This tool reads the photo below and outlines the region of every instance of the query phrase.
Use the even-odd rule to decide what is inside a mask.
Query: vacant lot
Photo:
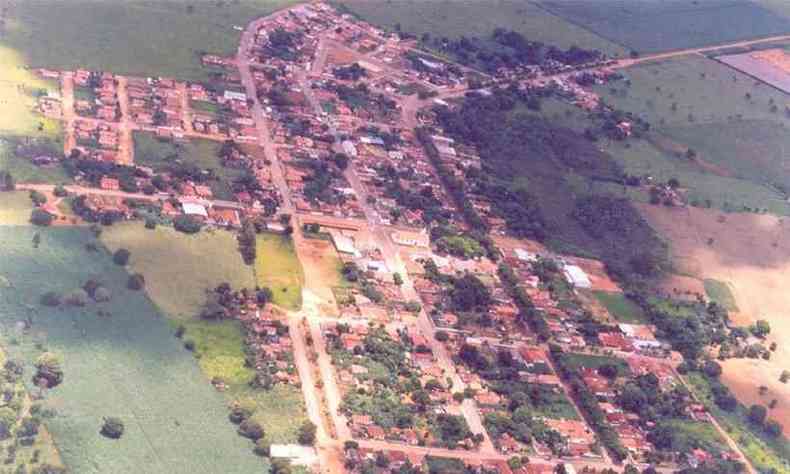
[[[436,38],[468,36],[489,37],[495,28],[511,29],[522,33],[526,38],[565,48],[575,45],[597,49],[611,55],[623,55],[626,51],[618,45],[612,43],[545,10],[535,3],[523,1],[503,0],[443,0],[431,1],[409,0],[337,0],[338,4],[342,5],[366,21],[392,29],[400,25],[401,30],[421,37],[424,32]]]
[[[57,0],[41,0],[30,2],[15,2],[9,11],[9,17],[2,42],[22,55],[26,63],[32,66],[65,69],[85,68],[139,76],[164,76],[190,80],[204,80],[209,76],[209,70],[200,66],[200,52],[209,52],[224,55],[235,54],[241,33],[234,29],[235,25],[244,27],[252,20],[295,2],[290,0],[239,0],[220,2],[189,2],[185,0],[133,0],[129,1],[83,0],[64,2]]]
[[[302,306],[302,286],[304,282],[304,275],[301,264],[295,252],[293,242],[290,238],[274,234],[260,234],[257,240],[257,255],[255,265],[255,273],[257,284],[263,287],[268,287],[272,290],[274,303],[286,309],[297,310]]]
[[[28,224],[33,206],[28,192],[24,191],[16,191],[12,192],[0,192],[0,225],[23,225]]]
[[[302,239],[298,251],[299,257],[304,263],[305,273],[304,288],[305,302],[323,311],[327,314],[337,314],[337,306],[333,289],[346,285],[341,273],[342,263],[332,242],[319,239]]]
[[[0,238],[4,277],[10,284],[0,288],[0,324],[2,328],[2,341],[13,357],[21,357],[29,363],[44,349],[58,354],[63,362],[65,382],[47,394],[46,404],[60,414],[47,422],[70,472],[91,473],[137,473],[254,472],[264,468],[262,461],[250,452],[249,444],[237,435],[227,420],[224,398],[209,385],[191,354],[182,348],[169,326],[142,292],[126,290],[127,273],[104,252],[87,252],[84,246],[93,238],[87,229],[57,228],[44,230],[41,247],[34,249],[30,242],[36,229],[26,226],[0,227]],[[91,303],[84,307],[49,308],[38,304],[41,293],[48,291],[68,292],[90,278],[98,278],[112,294],[112,300],[103,304]],[[97,434],[104,416],[118,416],[125,422],[126,431],[122,440],[112,441]],[[30,331],[21,332],[19,322],[26,319],[33,323]]]
[[[581,0],[538,0],[546,8],[575,24],[580,25],[613,42],[642,53],[691,48],[786,34],[790,29],[790,20],[747,0],[712,0],[697,2],[690,2],[683,0],[664,0],[660,2],[645,0],[599,0],[594,2]]]
[[[621,293],[616,293],[599,291],[595,291],[594,295],[613,317],[619,322],[633,324],[645,324],[649,323],[646,316],[642,310],[637,304],[627,298]]]
[[[57,83],[43,80],[37,77],[30,71],[26,69],[23,57],[17,52],[5,46],[0,39],[0,102],[3,112],[0,116],[0,135],[23,136],[40,136],[55,137],[60,133],[61,129],[59,122],[44,117],[35,113],[33,109],[36,104],[36,95],[59,91]]]
[[[778,398],[780,407],[790,403],[790,386],[777,382],[781,371],[790,366],[790,348],[784,343],[790,336],[790,325],[786,316],[790,301],[786,286],[790,273],[790,229],[784,220],[769,215],[739,214],[724,214],[720,212],[698,209],[670,209],[654,206],[643,206],[642,212],[654,228],[669,241],[674,265],[678,271],[700,279],[711,279],[727,282],[740,310],[729,315],[735,324],[746,325],[758,319],[769,320],[772,332],[768,339],[778,341],[778,347],[769,361],[726,361],[723,377],[736,392],[740,399],[755,400],[757,396],[756,387],[765,384],[771,388],[771,398]],[[781,413],[779,420],[786,427],[790,426],[789,410]]]
[[[100,239],[112,251],[125,247],[131,252],[130,269],[143,274],[146,280],[146,288],[154,303],[171,318],[188,319],[198,315],[206,300],[205,289],[213,288],[226,281],[235,289],[256,287],[252,268],[244,264],[238,251],[235,237],[230,233],[223,231],[204,232],[194,235],[187,235],[161,225],[154,230],[147,230],[140,221],[118,224],[104,229]]]
[[[192,139],[182,143],[156,137],[153,133],[145,132],[134,132],[135,158],[135,164],[151,167],[156,171],[165,171],[174,167],[193,165],[202,169],[213,170],[215,179],[208,181],[214,196],[219,199],[231,199],[233,195],[232,185],[235,180],[243,175],[245,171],[238,168],[230,168],[222,166],[218,153],[221,146],[220,142],[202,139]]]

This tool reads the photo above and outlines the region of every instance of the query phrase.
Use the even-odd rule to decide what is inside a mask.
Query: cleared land
[[[772,49],[763,51],[721,56],[716,59],[728,65],[775,87],[785,92],[790,92],[790,70],[788,70],[788,58],[786,52],[780,49]]]
[[[344,280],[341,273],[342,263],[332,243],[326,240],[314,239],[301,239],[298,251],[299,258],[304,262],[304,290],[305,304],[317,309],[321,309],[324,313],[334,315],[338,312],[333,288],[344,286]]]
[[[716,211],[697,209],[671,209],[655,206],[642,206],[643,213],[654,228],[669,241],[674,265],[678,271],[701,280],[709,279],[727,281],[740,311],[731,313],[730,317],[736,324],[747,325],[758,319],[765,319],[770,323],[772,332],[768,341],[777,341],[778,347],[769,361],[742,361],[730,360],[725,363],[724,378],[742,400],[753,400],[757,397],[756,386],[767,385],[771,390],[771,398],[778,398],[780,407],[790,406],[790,386],[778,382],[780,372],[790,366],[790,347],[785,343],[790,336],[790,323],[785,315],[790,303],[790,295],[786,290],[786,283],[790,277],[790,228],[784,220],[773,216],[748,214],[724,214]],[[786,428],[790,426],[790,410],[781,407],[776,417]]]
[[[33,73],[25,68],[24,58],[16,51],[7,47],[3,43],[3,37],[0,37],[0,102],[3,112],[0,116],[0,135],[23,136],[40,136],[53,137],[59,135],[62,126],[56,120],[48,119],[33,112],[37,94],[47,94],[47,92],[59,92],[57,83],[46,81],[36,77]]]
[[[206,80],[211,71],[201,66],[200,58],[201,51],[230,56],[235,53],[241,33],[232,26],[245,26],[254,19],[297,2],[289,0],[238,0],[222,2],[188,2],[184,0],[134,0],[121,2],[102,0],[80,0],[69,2],[54,0],[44,0],[32,2],[15,2],[9,11],[2,43],[16,50],[30,66],[69,69],[83,68],[132,75],[174,77],[187,80]]]
[[[627,298],[621,293],[615,293],[599,291],[593,293],[598,300],[616,320],[623,323],[638,324],[646,324],[649,322],[646,316],[640,307],[635,303]]]
[[[202,139],[191,139],[185,142],[174,142],[170,140],[158,138],[155,134],[148,132],[133,132],[135,164],[151,167],[156,172],[165,171],[173,167],[184,167],[191,165],[204,169],[212,170],[216,178],[208,182],[215,197],[221,199],[229,199],[233,197],[232,183],[246,172],[242,169],[223,167],[218,154],[221,146],[220,142]]]
[[[69,471],[84,473],[134,473],[142,471],[156,473],[230,472],[247,473],[264,469],[263,461],[252,454],[248,443],[239,437],[227,419],[224,398],[209,385],[191,354],[182,348],[169,326],[142,292],[126,290],[127,273],[104,252],[88,252],[84,245],[93,239],[88,229],[62,228],[46,229],[40,248],[34,249],[30,242],[37,229],[26,226],[0,227],[0,246],[5,276],[10,284],[0,288],[0,321],[3,343],[12,355],[31,362],[44,348],[61,356],[65,375],[65,383],[47,393],[46,404],[60,414],[47,422]],[[77,307],[48,308],[39,304],[41,293],[48,291],[66,292],[97,275],[112,294],[111,302]],[[120,441],[109,440],[97,434],[103,416],[117,416],[125,420],[126,432]],[[32,330],[22,332],[18,322],[32,318]],[[98,316],[98,309],[108,312],[109,316]]]
[[[496,27],[518,31],[528,39],[564,48],[574,45],[597,49],[614,56],[621,56],[627,53],[625,49],[561,18],[548,12],[535,3],[509,0],[484,1],[442,0],[435,1],[403,0],[388,1],[382,0],[339,0],[335,2],[367,21],[394,30],[399,24],[402,31],[415,34],[419,39],[425,32],[436,38],[456,38],[463,36],[489,37]]]
[[[257,284],[263,287],[268,287],[272,290],[274,303],[286,309],[295,310],[300,309],[302,302],[302,287],[304,283],[304,273],[300,262],[295,252],[293,241],[289,238],[274,234],[260,234],[257,238],[256,246],[257,254],[255,265],[255,273]]]
[[[690,2],[683,0],[666,0],[659,2],[647,0],[600,0],[593,2],[581,0],[538,0],[546,8],[573,23],[581,26],[613,42],[642,53],[699,47],[784,34],[790,29],[790,20],[747,0],[713,0],[697,2]]]
[[[33,206],[28,192],[24,191],[16,191],[12,192],[4,192],[0,193],[0,225],[25,225],[29,223],[31,213]]]

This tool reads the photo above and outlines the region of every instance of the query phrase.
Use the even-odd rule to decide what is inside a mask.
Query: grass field
[[[593,291],[594,295],[613,317],[620,322],[635,324],[647,324],[649,321],[641,308],[635,303],[627,298],[621,293],[615,293],[600,291]]]
[[[673,437],[673,449],[677,451],[687,453],[698,447],[707,451],[712,454],[716,455],[730,449],[716,429],[711,423],[703,422],[697,422],[685,419],[661,420],[661,425],[668,426],[672,429]]]
[[[418,38],[427,32],[433,37],[457,38],[461,36],[489,37],[496,27],[515,30],[523,34],[526,38],[565,48],[575,45],[597,49],[611,55],[625,55],[625,49],[563,19],[548,12],[533,2],[507,0],[441,0],[431,1],[409,0],[337,0],[336,2],[366,21],[392,29],[399,25],[402,31],[416,34]]]
[[[572,368],[586,368],[597,369],[605,365],[613,365],[618,367],[618,373],[621,375],[630,375],[631,371],[627,363],[622,359],[614,357],[574,353],[568,353],[564,356]]]
[[[255,272],[257,284],[263,287],[268,287],[272,290],[274,303],[286,309],[297,310],[301,307],[302,299],[301,291],[304,283],[304,273],[300,262],[297,256],[291,239],[275,234],[260,234],[257,239],[257,256],[255,264]]]
[[[24,191],[15,191],[13,192],[0,192],[0,225],[24,225],[29,223],[31,213],[33,205],[28,192]]]
[[[64,69],[83,68],[143,76],[165,76],[197,81],[207,79],[210,70],[201,67],[199,54],[203,51],[224,55],[235,54],[240,34],[233,25],[245,27],[252,20],[294,3],[292,0],[237,0],[221,2],[189,2],[185,0],[132,0],[128,1],[84,0],[65,2],[57,0],[41,0],[32,2],[16,2],[9,11],[2,44],[15,49],[30,66]]]
[[[703,283],[707,295],[710,300],[715,302],[729,311],[738,311],[736,300],[727,282],[725,282],[713,279],[705,279]]]
[[[790,20],[747,0],[712,0],[701,2],[690,2],[682,0],[664,0],[660,2],[647,0],[600,0],[593,2],[581,0],[538,0],[548,10],[611,41],[642,53],[707,46],[749,39],[787,34],[790,29]]]
[[[773,439],[762,433],[754,431],[748,421],[746,407],[739,405],[736,411],[732,413],[726,412],[718,408],[713,400],[709,384],[700,373],[689,373],[685,378],[695,395],[702,400],[710,412],[737,443],[744,454],[759,472],[776,472],[785,473],[790,472],[790,444],[785,436],[778,439]]]
[[[55,137],[62,131],[59,122],[44,117],[35,113],[33,109],[36,103],[35,94],[49,91],[58,92],[57,85],[36,77],[33,73],[25,68],[24,58],[17,52],[5,46],[0,38],[0,102],[3,112],[0,116],[0,135],[25,136],[38,136]]]
[[[0,136],[0,170],[9,171],[17,183],[50,184],[67,183],[72,182],[72,179],[60,165],[42,166],[35,166],[29,158],[17,156],[15,152],[15,143],[19,140],[16,137],[8,139],[4,139]],[[53,153],[62,154],[62,140],[59,136],[57,139],[52,141],[53,148],[58,148],[56,153],[53,149]]]
[[[221,143],[209,140],[199,139],[192,139],[184,143],[176,143],[172,141],[159,139],[152,132],[134,132],[135,154],[135,164],[151,167],[156,171],[163,171],[179,162],[193,164],[203,169],[213,169],[217,179],[209,182],[210,186],[215,197],[221,199],[227,199],[232,198],[233,193],[231,185],[234,180],[243,175],[244,171],[240,169],[223,167],[218,156]]]
[[[104,252],[89,253],[83,246],[92,239],[89,230],[78,228],[51,228],[42,232],[42,244],[37,250],[30,244],[35,229],[28,226],[0,227],[0,246],[3,264],[2,270],[10,285],[0,287],[0,339],[12,356],[22,358],[29,363],[43,350],[54,352],[63,360],[65,382],[47,394],[45,405],[55,409],[60,414],[47,422],[69,471],[84,473],[134,473],[142,471],[156,473],[228,472],[247,473],[265,469],[264,461],[252,455],[249,443],[240,438],[227,420],[226,399],[211,387],[192,356],[172,334],[172,330],[144,293],[126,290],[127,273]],[[49,308],[38,304],[39,296],[46,291],[68,291],[97,275],[112,294],[111,302],[78,307]],[[122,440],[112,441],[98,435],[103,416],[118,416],[124,420],[127,429]],[[32,330],[21,332],[18,323],[26,319],[32,321]],[[99,308],[110,314],[104,317],[97,315]]]

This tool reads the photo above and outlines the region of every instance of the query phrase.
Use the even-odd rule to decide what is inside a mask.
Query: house
[[[599,333],[598,336],[599,341],[603,346],[620,350],[625,352],[629,352],[633,351],[633,346],[622,334],[618,333]]]
[[[191,202],[182,202],[182,207],[185,215],[199,216],[203,218],[208,218],[208,213],[206,209],[203,205],[197,203]]]
[[[587,275],[581,267],[574,265],[564,265],[563,272],[568,282],[573,286],[577,288],[583,288],[588,289],[592,287],[592,283]]]
[[[100,188],[104,190],[116,191],[120,189],[119,180],[115,178],[106,177],[102,177],[100,181]]]

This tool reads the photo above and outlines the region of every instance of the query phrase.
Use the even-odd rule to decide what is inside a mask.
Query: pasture
[[[40,79],[27,69],[24,59],[18,52],[4,45],[0,36],[0,103],[3,112],[0,116],[0,136],[32,136],[55,137],[59,135],[62,129],[58,121],[46,118],[32,111],[37,102],[36,95],[51,92],[60,92],[57,83]]]
[[[612,42],[642,53],[694,48],[746,40],[787,34],[790,29],[790,20],[748,0],[716,0],[690,3],[684,0],[664,0],[660,2],[645,0],[600,0],[593,2],[582,0],[538,0],[546,9],[577,25],[583,27]]]
[[[621,56],[627,53],[625,49],[547,11],[537,3],[511,0],[443,0],[431,1],[409,0],[339,0],[334,1],[362,19],[394,31],[399,24],[402,31],[414,34],[419,38],[426,32],[435,38],[447,37],[456,39],[462,36],[488,38],[497,27],[513,30],[523,34],[528,40],[539,41],[562,48],[568,48],[573,45],[600,50],[612,56]]]
[[[293,242],[290,238],[275,234],[259,234],[256,241],[257,255],[255,265],[255,274],[257,285],[268,287],[272,290],[274,304],[289,310],[297,310],[301,308],[302,302],[302,287],[305,279],[303,269],[295,251]]]
[[[158,138],[155,134],[148,132],[133,132],[135,161],[138,165],[151,167],[156,172],[165,171],[173,167],[193,165],[203,169],[212,170],[216,178],[208,182],[215,197],[219,199],[231,199],[233,194],[232,187],[233,181],[245,173],[243,169],[223,167],[218,154],[221,146],[220,142],[202,139],[191,139],[185,142],[175,142],[171,140]]]
[[[19,156],[16,152],[16,145],[21,139],[17,137],[8,137],[4,138],[0,137],[0,170],[12,172],[11,173],[17,183],[49,184],[68,183],[72,181],[72,179],[59,164],[43,166],[37,166],[33,164],[29,157]],[[56,156],[62,155],[62,138],[58,137],[58,139],[50,142],[52,153]]]
[[[34,207],[27,191],[15,191],[13,192],[0,192],[0,225],[25,225],[29,223],[31,212]]]
[[[197,81],[206,80],[211,72],[201,66],[200,57],[202,51],[226,56],[235,54],[240,36],[234,26],[244,27],[254,19],[295,3],[291,0],[238,0],[222,2],[188,2],[184,0],[132,0],[128,1],[88,0],[65,2],[54,0],[43,0],[31,2],[16,2],[9,11],[4,35],[0,42],[17,51],[29,66],[62,69],[82,68],[144,77],[161,76]]]
[[[705,291],[709,299],[729,311],[738,311],[738,309],[735,298],[727,282],[710,278],[703,281]]]
[[[42,231],[42,245],[36,249],[31,245],[32,234],[40,230],[26,226],[0,227],[4,278],[10,283],[0,288],[0,339],[12,357],[22,358],[29,364],[44,350],[55,352],[62,360],[66,380],[46,394],[45,406],[56,410],[59,415],[46,422],[71,473],[134,473],[143,471],[154,473],[232,472],[247,473],[265,469],[264,461],[252,454],[248,442],[239,437],[228,420],[224,397],[213,389],[201,372],[193,357],[172,334],[172,330],[144,293],[126,290],[127,273],[103,251],[89,252],[84,247],[93,237],[85,228],[53,228]],[[52,308],[39,304],[41,294],[48,291],[68,292],[90,278],[98,278],[113,296],[110,302]],[[98,434],[104,416],[118,416],[125,422],[126,432],[121,440],[108,440]],[[21,320],[28,320],[32,328],[21,331]]]
[[[627,298],[620,292],[613,292],[595,291],[594,295],[598,300],[618,322],[633,324],[648,324],[649,321],[641,308],[635,303]]]

